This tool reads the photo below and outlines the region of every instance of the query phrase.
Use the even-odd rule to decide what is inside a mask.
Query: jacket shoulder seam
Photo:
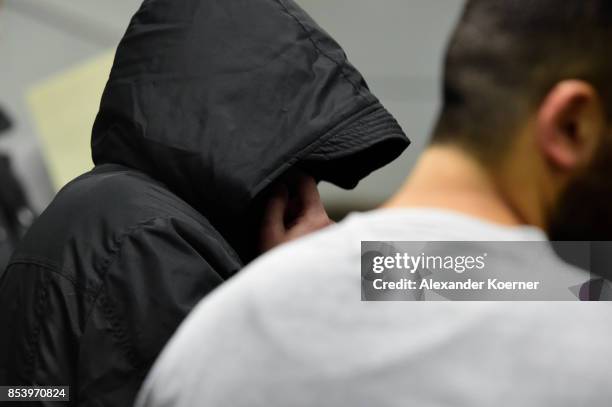
[[[112,298],[107,294],[105,284],[101,282],[94,297],[92,306],[85,318],[85,324],[86,326],[94,310],[99,307],[101,314],[109,323],[111,335],[117,345],[124,353],[133,367],[140,367],[144,362],[140,361],[128,335],[122,325]],[[126,239],[148,226],[153,224],[157,221],[171,219],[167,216],[163,217],[157,216],[138,223],[127,229],[115,238],[114,245],[111,249],[104,263],[98,271],[99,275],[102,280],[116,259],[121,250]]]
[[[34,308],[35,321],[28,339],[28,347],[26,355],[26,361],[24,370],[30,375],[32,375],[36,365],[36,362],[40,355],[38,343],[39,342],[41,327],[41,322],[43,318],[45,305],[48,298],[48,286],[51,280],[48,276],[43,275],[40,284],[41,286],[36,294],[36,302]]]
[[[61,277],[72,284],[75,289],[89,297],[89,299],[95,299],[95,296],[99,287],[94,288],[85,286],[77,282],[75,278],[64,272],[64,270],[54,262],[50,260],[33,256],[28,256],[24,257],[19,257],[11,261],[7,267],[7,271],[14,265],[35,265],[45,269],[52,273]]]

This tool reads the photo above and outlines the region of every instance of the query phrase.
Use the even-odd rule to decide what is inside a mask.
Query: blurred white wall
[[[31,87],[116,45],[127,25],[129,19],[140,3],[136,0],[82,0],[76,1],[54,0],[6,0],[0,3],[0,106],[13,118],[14,126],[10,132],[0,136],[0,151],[8,152],[12,156],[16,171],[25,185],[30,199],[37,210],[42,210],[49,202],[55,193],[46,170],[45,158],[41,153],[36,125],[26,101],[26,94]],[[82,136],[89,139],[89,133]]]
[[[441,58],[447,37],[462,5],[463,0],[297,0],[345,49],[350,59],[365,76],[370,86],[388,108],[394,113],[413,142],[408,151],[393,164],[369,177],[354,191],[343,191],[328,185],[323,185],[323,196],[328,206],[336,211],[374,207],[386,199],[401,183],[427,139],[433,119],[438,110],[438,87]],[[116,45],[141,0],[5,0],[0,6],[0,104],[15,120],[16,126],[11,133],[0,138],[0,150],[9,151],[18,159],[17,168],[36,207],[41,209],[48,203],[54,192],[45,169],[45,163],[38,146],[37,132],[24,96],[31,86],[95,56]]]

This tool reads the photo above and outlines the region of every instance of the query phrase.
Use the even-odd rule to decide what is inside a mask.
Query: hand
[[[260,249],[262,253],[267,251],[279,245],[299,238],[323,228],[333,223],[329,218],[323,206],[315,180],[311,177],[300,173],[284,182],[280,182],[273,191],[265,208],[260,236]]]

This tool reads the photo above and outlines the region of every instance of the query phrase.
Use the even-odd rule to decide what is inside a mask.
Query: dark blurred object
[[[0,277],[4,270],[12,252],[19,239],[21,238],[33,220],[34,216],[32,211],[29,206],[23,190],[20,184],[14,175],[11,168],[9,156],[0,154]],[[0,108],[0,136],[4,134],[12,127],[12,123],[7,114]]]
[[[3,133],[11,128],[12,124],[9,118],[0,107],[0,135],[3,135]]]
[[[10,160],[8,156],[0,154],[0,276],[2,275],[11,254],[16,244],[26,231],[34,219],[34,214],[27,202],[23,189],[11,170]]]

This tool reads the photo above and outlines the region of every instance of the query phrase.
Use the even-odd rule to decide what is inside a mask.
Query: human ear
[[[586,167],[591,161],[605,129],[606,122],[602,104],[596,91],[589,83],[579,80],[566,80],[557,84],[547,95],[538,110],[536,120],[536,144],[539,151],[548,163],[557,170],[571,172]]]

